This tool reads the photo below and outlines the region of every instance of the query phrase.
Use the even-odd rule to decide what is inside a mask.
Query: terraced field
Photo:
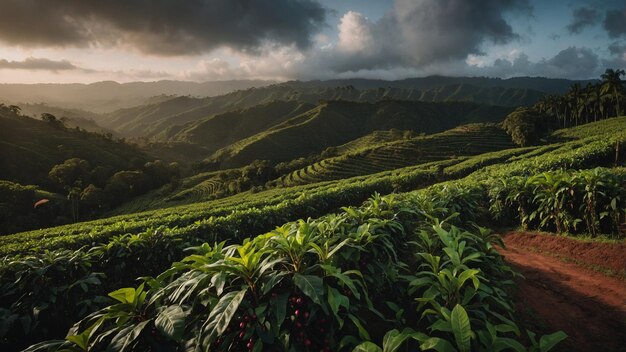
[[[407,136],[412,136],[411,131],[390,130],[388,131],[375,131],[370,134],[340,146],[336,147],[336,153],[340,155],[358,152],[361,150],[371,148],[371,146],[378,145],[385,143],[392,142],[404,139],[408,139]]]
[[[238,195],[220,200],[104,219],[96,221],[0,237],[0,253],[7,256],[0,267],[0,282],[12,295],[2,307],[3,317],[18,333],[4,337],[3,346],[23,346],[25,340],[31,343],[50,338],[62,338],[72,324],[103,306],[94,299],[118,288],[132,296],[143,295],[144,284],[135,289],[138,277],[156,275],[170,285],[168,269],[173,262],[182,258],[184,251],[213,251],[213,245],[222,241],[230,243],[244,242],[239,255],[258,261],[255,253],[264,253],[263,235],[254,240],[260,251],[247,239],[295,219],[321,216],[350,205],[359,204],[376,192],[384,194],[426,188],[416,193],[394,195],[385,199],[371,198],[373,221],[363,223],[369,216],[351,207],[343,210],[355,225],[345,230],[338,230],[344,222],[343,218],[330,215],[321,223],[301,220],[297,226],[281,227],[271,235],[289,229],[289,237],[282,238],[297,247],[309,229],[359,236],[355,249],[376,240],[391,223],[390,233],[416,225],[412,215],[433,214],[442,220],[452,213],[459,216],[448,218],[460,224],[471,223],[494,211],[489,206],[499,199],[501,181],[515,178],[524,181],[534,174],[554,170],[552,174],[572,180],[586,179],[590,171],[572,173],[559,171],[563,169],[578,169],[613,165],[616,144],[626,144],[626,118],[620,118],[583,130],[564,132],[554,136],[554,146],[505,149],[473,156],[463,156],[347,179]],[[321,283],[335,282],[329,275],[340,275],[341,271],[322,274],[308,270],[306,276],[297,272],[294,283],[302,290],[306,280],[316,280],[320,293],[312,297],[319,304],[320,298],[337,292],[343,296],[352,289],[319,288]],[[55,310],[67,308],[66,298],[62,304],[47,303],[42,313],[38,313],[40,302],[47,302],[50,290],[92,305],[81,310],[75,308],[61,320]],[[408,212],[405,203],[391,212],[379,205],[395,199],[419,205]],[[46,277],[47,285],[35,295],[22,294],[37,286],[41,273],[49,270],[52,276]],[[411,240],[426,240],[425,245],[438,238],[434,233],[426,238],[408,238],[398,244],[403,247]],[[327,263],[330,248],[319,243],[319,256]],[[608,180],[616,179],[618,172],[605,169],[598,173]],[[149,278],[150,295],[164,287]],[[357,318],[341,317],[354,335],[350,324],[361,324]],[[50,341],[52,347],[67,347],[71,340]],[[388,216],[406,221],[405,226],[393,226]],[[39,322],[32,328],[23,328],[19,321]],[[354,263],[356,269],[366,270],[368,261]],[[372,285],[368,291],[373,294],[386,293]],[[332,244],[348,249],[353,246],[344,246],[340,237]],[[373,250],[386,253],[384,241]],[[318,255],[305,247],[302,256]],[[413,298],[399,297],[396,302],[413,302]],[[272,245],[282,246],[282,240],[275,236]],[[186,261],[201,260],[202,256],[194,255]],[[467,238],[481,238],[486,235],[481,232]],[[174,280],[170,286],[176,289],[181,285]],[[509,205],[504,211],[514,211],[517,207]],[[305,288],[304,292],[309,298],[313,293]],[[104,328],[116,328],[116,324],[107,324]],[[350,253],[344,253],[341,258],[351,258]],[[175,267],[186,268],[185,264],[177,263]],[[377,279],[381,274],[364,276]],[[448,179],[446,183],[425,187]],[[508,199],[511,189],[502,194]],[[233,287],[240,287],[241,281],[236,281]],[[318,280],[308,275],[322,275]],[[606,194],[603,204],[612,197]],[[71,287],[84,287],[73,292]],[[397,235],[391,235],[390,240],[398,239]],[[46,331],[42,326],[56,328]],[[187,248],[207,242],[200,247]],[[115,336],[125,336],[123,331]],[[619,185],[611,189],[619,191]]]
[[[376,138],[383,141],[389,138],[393,141],[382,143],[374,147],[364,148],[361,139],[355,141],[339,147],[338,150],[346,154],[324,160],[295,171],[270,183],[274,186],[284,187],[340,179],[369,174],[437,161],[454,159],[463,156],[469,156],[512,148],[514,144],[504,130],[493,124],[472,124],[459,127],[449,131],[428,136],[397,140],[400,133],[380,133],[376,136],[363,137],[369,140]]]

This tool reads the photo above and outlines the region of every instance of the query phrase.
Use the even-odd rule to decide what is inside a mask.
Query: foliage
[[[514,142],[520,146],[524,147],[536,144],[544,137],[548,135],[555,128],[554,120],[534,109],[528,108],[519,108],[507,116],[503,123],[503,127],[511,137]]]
[[[544,172],[527,178],[517,177],[502,181],[491,189],[491,207],[498,217],[503,217],[504,212],[517,211],[517,217],[524,228],[532,228],[553,231],[559,233],[587,233],[594,236],[604,233],[619,234],[619,226],[624,220],[626,213],[626,178],[622,173],[618,173],[602,168],[597,168],[592,170]]]
[[[136,288],[123,288],[108,294],[117,302],[86,317],[72,328],[65,341],[46,342],[30,347],[28,351],[47,350],[151,350],[157,347],[161,350],[262,350],[271,348],[289,351],[306,350],[350,350],[378,335],[375,326],[414,328],[424,332],[411,334],[424,349],[453,346],[464,352],[473,349],[491,350],[500,345],[525,350],[519,339],[519,330],[511,318],[512,309],[503,289],[511,272],[491,245],[497,239],[484,230],[474,234],[437,220],[434,216],[448,214],[450,222],[459,222],[451,210],[442,206],[453,204],[447,199],[409,197],[402,199],[374,196],[362,208],[345,208],[342,213],[313,220],[292,222],[238,245],[206,244],[191,249],[193,253],[156,277],[148,277]],[[392,333],[385,338],[386,345],[400,345],[405,338]],[[418,238],[431,244],[426,247],[413,242]],[[435,208],[425,208],[433,199],[439,202]]]
[[[581,124],[617,116],[622,116],[623,112],[623,104],[626,93],[623,82],[620,77],[626,74],[623,69],[608,69],[601,76],[602,81],[595,84],[589,84],[584,88],[577,84],[572,85],[567,93],[563,95],[547,95],[534,106],[536,110],[558,120],[562,127],[575,126]]]
[[[41,228],[62,224],[67,220],[57,216],[66,213],[66,201],[58,195],[44,191],[35,186],[26,186],[7,181],[0,181],[0,235],[18,232],[24,228],[35,227]],[[40,206],[35,205],[40,201],[46,202]]]
[[[440,177],[462,177],[472,172],[474,173],[462,180],[447,182],[398,198],[409,197],[417,210],[418,222],[411,212],[397,212],[405,234],[419,234],[415,242],[428,249],[428,252],[439,250],[440,243],[431,238],[435,234],[427,229],[423,237],[419,223],[433,221],[433,218],[445,219],[458,212],[459,214],[445,222],[472,229],[471,222],[483,223],[490,220],[489,206],[494,204],[491,194],[507,195],[507,188],[501,192],[491,192],[501,179],[515,179],[516,176],[525,182],[531,172],[543,172],[562,168],[580,168],[588,165],[612,164],[615,141],[626,141],[626,136],[619,129],[624,119],[616,120],[616,125],[603,123],[592,128],[599,130],[585,139],[559,143],[549,148],[513,149],[445,165],[454,165],[440,170],[439,164],[421,170],[418,166],[339,182],[303,186],[291,189],[270,190],[256,194],[247,194],[220,201],[130,215],[0,238],[1,249],[6,253],[22,253],[23,258],[6,257],[6,262],[30,260],[25,254],[32,248],[78,248],[84,244],[95,249],[77,249],[76,255],[90,265],[92,272],[106,274],[100,287],[120,288],[131,285],[137,276],[156,275],[182,256],[183,249],[203,242],[243,241],[249,234],[259,234],[287,221],[308,216],[319,216],[345,205],[356,204],[375,191],[390,193],[397,189],[407,190],[442,180]],[[357,269],[362,272],[369,295],[382,297],[389,292],[372,280],[376,278],[398,278],[393,269],[366,265],[370,262],[366,254],[354,256],[362,259]],[[33,308],[19,302],[28,288],[3,301],[3,308],[11,314],[17,314],[18,317],[31,317]],[[5,264],[0,265],[0,277],[6,277],[8,283],[15,281],[16,273]],[[509,224],[516,222],[516,208],[501,201],[500,207],[509,215]],[[312,250],[322,259],[334,248],[315,243],[320,248]],[[392,236],[391,247],[395,252],[413,241],[400,241],[399,245]],[[105,295],[97,289],[85,293],[82,300]],[[59,282],[58,286],[70,286],[77,278],[67,277]],[[405,259],[399,261],[413,266],[424,260],[423,258]],[[394,315],[402,310],[386,305],[386,308],[377,308],[379,312],[394,311]],[[378,210],[373,217],[381,220],[390,215]],[[358,211],[345,210],[357,219],[363,218]],[[384,249],[390,246],[381,246],[381,253],[388,257],[394,253]],[[288,257],[298,258],[298,251],[287,251],[283,253],[293,253]],[[19,275],[31,276],[30,268]],[[367,227],[353,232],[366,234]],[[355,336],[359,335],[359,328],[354,324]],[[370,337],[383,330],[376,328]],[[416,310],[404,309],[402,315]],[[11,306],[21,308],[10,313]],[[388,330],[402,327],[389,325]],[[149,230],[158,226],[162,226],[158,231]],[[405,321],[410,322],[413,318],[406,316]],[[31,336],[41,334],[36,330]],[[32,255],[36,260],[41,254]],[[341,267],[342,272],[351,268]],[[316,283],[306,286],[317,287]]]

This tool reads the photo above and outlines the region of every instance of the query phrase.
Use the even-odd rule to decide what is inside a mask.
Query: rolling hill
[[[260,104],[253,107],[217,115],[181,126],[172,127],[165,131],[164,139],[182,142],[188,142],[201,145],[212,151],[216,150],[263,131],[312,109],[315,105],[296,101],[275,101],[268,103]]]
[[[145,154],[138,149],[127,144],[116,141],[101,135],[67,128],[59,123],[48,122],[14,114],[0,108],[0,179],[26,184],[41,184],[47,182],[47,174],[53,166],[71,158],[78,158],[86,160],[94,166],[100,165],[113,170],[126,168],[133,163],[144,163],[148,159]]]
[[[325,159],[293,172],[269,183],[273,187],[286,187],[347,178],[401,168],[409,166],[486,153],[515,147],[509,135],[496,124],[471,124],[458,127],[441,133],[425,136],[406,139],[400,138],[386,142],[380,136],[391,135],[391,131],[386,133],[378,131],[337,148],[342,155]],[[372,144],[376,139],[380,144]],[[368,144],[363,143],[364,139]]]
[[[384,101],[376,103],[359,103],[343,101],[331,101],[322,104],[313,109],[274,126],[262,132],[246,138],[219,150],[206,160],[207,163],[219,165],[220,169],[244,166],[258,159],[267,159],[275,163],[313,154],[318,154],[328,147],[339,146],[378,130],[389,130],[393,128],[401,130],[410,130],[429,134],[443,131],[464,124],[475,122],[500,122],[512,109],[501,107],[491,107],[469,103],[432,103],[401,101]]]
[[[281,84],[238,91],[220,96],[206,98],[178,97],[120,110],[97,117],[97,123],[109,129],[114,129],[122,135],[130,137],[148,137],[154,140],[163,141],[172,136],[173,132],[187,128],[182,125],[211,118],[216,115],[267,104],[277,101],[287,101],[313,104],[317,104],[321,101],[343,100],[357,102],[376,102],[384,100],[396,100],[438,102],[461,101],[500,106],[516,106],[533,104],[545,94],[538,91],[524,89],[489,87],[481,88],[465,84],[445,86],[423,91],[415,88],[394,88],[358,89],[353,86],[328,87],[308,86],[303,87],[286,84]],[[174,140],[181,141],[181,137]]]
[[[202,83],[182,81],[164,81],[119,83],[111,81],[106,81],[87,84],[0,84],[0,101],[10,102],[14,104],[33,103],[44,103],[68,108],[88,110],[99,113],[105,113],[120,109],[146,104],[151,97],[161,95],[189,95],[202,97],[222,95],[233,91],[255,87],[259,87],[275,83],[274,81],[241,80],[233,80],[229,81],[211,81]]]

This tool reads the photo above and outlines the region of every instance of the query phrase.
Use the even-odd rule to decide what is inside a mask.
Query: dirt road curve
[[[577,351],[626,351],[626,281],[610,277],[554,258],[531,252],[506,241],[507,249],[501,251],[507,261],[526,278],[518,280],[519,292],[518,307],[528,308],[545,324],[548,331],[564,330],[570,337],[560,350]]]

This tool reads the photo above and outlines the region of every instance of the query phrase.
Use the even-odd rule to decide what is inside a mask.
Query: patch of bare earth
[[[626,351],[626,281],[613,277],[543,254],[548,253],[562,258],[571,255],[574,261],[618,272],[626,269],[626,246],[619,244],[597,243],[586,243],[562,237],[531,233],[509,233],[503,237],[507,249],[500,249],[507,262],[525,277],[517,280],[518,294],[516,307],[523,320],[531,321],[539,319],[545,328],[544,333],[562,330],[569,335],[568,340],[560,346],[559,350],[574,351]]]

